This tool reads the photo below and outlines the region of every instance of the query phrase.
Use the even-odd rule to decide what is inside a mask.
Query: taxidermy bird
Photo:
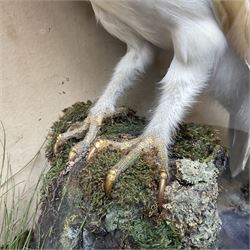
[[[250,147],[249,133],[250,125],[249,107],[250,107],[249,92],[250,36],[250,0],[122,0],[90,0],[92,5],[96,18],[107,31],[127,45],[127,51],[115,68],[114,72],[109,83],[100,98],[91,109],[87,118],[78,127],[58,136],[54,149],[56,153],[59,146],[74,137],[80,138],[87,131],[85,139],[73,147],[69,155],[69,161],[73,162],[87,154],[89,159],[96,150],[105,147],[112,147],[129,150],[128,154],[109,170],[106,177],[105,187],[106,193],[110,192],[120,173],[126,170],[139,157],[142,152],[147,152],[153,148],[157,149],[160,168],[160,179],[159,204],[161,205],[162,198],[168,174],[168,147],[174,138],[172,138],[175,130],[183,119],[187,110],[201,92],[207,91],[224,106],[230,115],[230,145],[231,151],[230,160],[232,175],[235,176],[245,168],[249,159]],[[156,48],[167,49],[172,46],[174,50],[174,57],[161,82],[161,95],[156,108],[145,130],[139,138],[126,142],[118,142],[107,140],[94,140],[105,118],[109,117],[121,110],[116,108],[116,102],[126,89],[134,84],[137,78],[146,71],[154,59]]]

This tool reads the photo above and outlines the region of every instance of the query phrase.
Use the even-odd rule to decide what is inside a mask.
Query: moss
[[[107,170],[118,161],[124,154],[119,151],[113,151],[107,150],[99,152],[95,159],[87,164],[81,174],[81,179],[84,204],[88,203],[92,209],[91,213],[95,215],[93,221],[89,220],[88,226],[91,228],[94,223],[98,228],[102,224],[102,220],[105,219],[105,227],[108,232],[117,229],[121,230],[131,237],[142,248],[153,248],[157,247],[162,248],[171,248],[177,245],[178,239],[174,232],[168,224],[163,222],[157,226],[154,217],[150,218],[151,213],[157,213],[157,205],[156,201],[157,193],[157,181],[158,171],[150,161],[145,156],[136,161],[132,168],[128,169],[125,173],[121,175],[112,192],[111,197],[107,197],[103,191],[103,184]]]
[[[180,244],[175,232],[172,228],[170,222],[166,220],[161,220],[159,223],[147,217],[143,217],[143,218],[139,216],[140,212],[139,209],[129,210],[123,207],[118,207],[116,206],[108,210],[105,219],[105,228],[110,232],[119,229],[126,233],[128,237],[132,238],[135,243],[137,244],[137,248],[148,249],[157,249],[162,248],[167,249],[171,248],[176,250]]]
[[[179,238],[168,219],[159,219],[156,200],[158,189],[158,171],[156,161],[156,152],[153,151],[149,154],[143,155],[124,173],[119,178],[119,180],[114,187],[110,197],[106,196],[103,190],[104,179],[108,169],[119,161],[128,152],[109,149],[100,151],[93,159],[87,163],[83,163],[82,170],[75,181],[79,183],[82,194],[82,208],[83,214],[88,214],[89,218],[86,221],[85,228],[96,234],[103,226],[107,232],[118,229],[123,231],[126,237],[132,237],[133,239],[140,248],[176,248],[179,243]],[[58,135],[66,131],[72,123],[82,121],[86,116],[92,103],[88,102],[86,103],[78,103],[64,110],[64,114],[52,127],[46,152],[48,158],[50,162],[51,168],[45,177],[44,186],[43,190],[45,194],[55,184],[66,164],[68,155],[71,148],[78,140],[74,139],[70,140],[66,145],[62,146],[58,155],[53,155],[53,146]],[[176,141],[171,150],[172,157],[180,159],[187,158],[194,160],[204,161],[210,157],[219,141],[216,131],[209,127],[191,124],[187,125],[182,125],[176,136]],[[131,139],[141,134],[145,125],[145,119],[140,118],[135,115],[134,111],[130,110],[127,114],[123,114],[111,119],[107,119],[99,132],[98,136],[120,141]]]
[[[119,177],[119,181],[115,185],[110,197],[107,197],[103,191],[103,185],[105,178],[105,176],[109,168],[119,161],[123,155],[121,151],[116,151],[104,150],[106,151],[99,152],[95,159],[87,164],[81,174],[82,189],[84,194],[85,199],[89,200],[94,210],[101,214],[105,214],[108,208],[114,204],[120,205],[121,207],[142,204],[148,207],[153,204],[154,201],[149,198],[157,188],[157,184],[155,178],[157,175],[157,170],[145,162],[145,160],[141,158],[134,163],[133,167],[129,169]]]
[[[50,162],[51,168],[45,177],[44,191],[46,192],[47,188],[64,168],[67,161],[68,154],[73,144],[77,142],[76,138],[69,140],[67,144],[61,148],[59,153],[56,157],[53,152],[53,145],[55,144],[57,136],[61,133],[65,132],[72,124],[82,121],[86,118],[92,104],[89,100],[87,103],[79,102],[64,110],[62,115],[59,120],[55,122],[51,128],[51,132],[48,138],[46,153],[47,158]],[[170,151],[172,157],[177,159],[188,158],[194,160],[205,161],[212,153],[216,145],[220,144],[217,131],[208,126],[203,126],[192,124],[184,124],[180,126],[179,132],[176,135],[175,142]],[[101,129],[99,135],[107,135],[112,139],[120,140],[120,134],[129,134],[132,136],[138,136],[142,132],[145,125],[145,119],[137,117],[134,111],[129,110],[128,115],[124,114],[113,119],[108,120]]]
[[[58,121],[54,122],[54,123],[51,128],[51,131],[49,136],[48,141],[46,152],[46,157],[47,155],[48,160],[53,161],[55,157],[53,153],[53,145],[55,144],[57,137],[60,133],[66,132],[67,129],[73,124],[81,121],[85,119],[91,106],[91,102],[89,101],[85,103],[80,102],[76,103],[70,107],[63,110],[63,114],[59,119]],[[59,157],[64,155],[62,151]]]
[[[176,236],[167,221],[163,221],[159,224],[153,223],[150,220],[134,219],[129,226],[130,227],[125,226],[123,229],[127,231],[129,236],[133,237],[134,241],[138,243],[141,248],[146,249],[169,249],[167,248],[177,249],[179,245],[179,241],[176,238]],[[123,226],[120,227],[123,228]]]
[[[72,146],[76,141],[75,139],[70,140],[67,144],[60,149],[58,155],[54,155],[53,151],[53,147],[59,134],[66,132],[69,127],[73,124],[77,122],[83,121],[87,116],[89,110],[91,106],[91,102],[89,101],[86,103],[80,102],[76,103],[70,107],[63,110],[63,115],[52,125],[50,133],[48,137],[46,151],[46,156],[50,163],[51,168],[47,173],[43,179],[42,193],[46,194],[50,186],[57,178],[59,174],[65,167],[68,157],[69,152]]]
[[[220,140],[218,136],[218,132],[213,128],[208,126],[204,126],[193,124],[182,124],[179,131],[176,135],[174,144],[172,148],[172,157],[179,159],[187,158],[193,160],[198,160],[202,162],[206,160],[214,151],[215,146],[220,145]]]
[[[69,152],[72,147],[77,141],[76,139],[72,139],[68,141],[66,145],[62,146],[58,154],[54,155],[53,151],[53,147],[56,141],[58,135],[67,131],[67,130],[72,124],[83,121],[86,117],[92,104],[89,100],[87,103],[79,102],[75,104],[70,107],[63,110],[63,114],[58,121],[57,121],[51,126],[51,131],[48,137],[48,141],[46,149],[46,156],[50,163],[51,167],[44,178],[43,193],[47,192],[49,187],[56,179],[59,174],[64,168],[67,161]],[[108,119],[104,125],[101,129],[98,135],[108,135],[112,140],[112,134],[118,141],[120,133],[128,133],[135,136],[141,133],[144,127],[145,120],[136,116],[134,111],[128,109],[128,114],[123,114],[120,116],[113,119]]]

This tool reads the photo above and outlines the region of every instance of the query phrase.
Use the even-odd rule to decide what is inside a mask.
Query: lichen
[[[217,184],[218,171],[213,163],[201,163],[198,161],[193,161],[184,159],[178,161],[177,168],[177,180],[167,187],[166,192],[166,200],[165,209],[162,216],[172,222],[181,236],[181,242],[186,248],[191,246],[199,249],[210,248],[216,240],[217,234],[221,227],[221,222],[217,210],[218,185]],[[183,181],[186,185],[182,185]]]
[[[179,160],[176,162],[177,168],[177,176],[176,176],[179,180],[184,181],[189,184],[207,183],[211,183],[213,184],[217,183],[217,177],[219,172],[215,167],[215,165],[211,162],[205,163],[201,163],[198,161],[192,161],[188,159],[181,159],[183,160]]]

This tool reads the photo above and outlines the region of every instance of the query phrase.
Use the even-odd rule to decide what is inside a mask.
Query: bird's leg
[[[69,161],[74,161],[76,158],[84,156],[89,148],[90,145],[95,139],[99,130],[100,130],[102,124],[105,119],[116,116],[122,113],[127,113],[128,110],[125,108],[120,108],[113,112],[109,112],[104,114],[104,115],[90,117],[89,128],[88,132],[83,140],[76,144],[71,150],[68,157]]]
[[[83,137],[85,132],[88,130],[88,132],[85,137],[84,140],[74,146],[71,151],[69,155],[69,159],[70,161],[74,160],[77,155],[81,155],[82,153],[86,151],[90,144],[95,138],[103,122],[106,119],[122,114],[120,113],[126,114],[128,110],[125,108],[120,108],[113,112],[107,112],[101,115],[93,115],[90,113],[86,119],[82,122],[77,123],[72,125],[68,130],[68,131],[64,133],[59,135],[56,142],[54,146],[54,153],[58,153],[59,147],[66,143],[68,140],[74,138],[79,139]]]
[[[58,135],[56,142],[54,146],[54,153],[57,154],[59,150],[59,148],[63,145],[70,139],[74,138],[79,139],[83,136],[84,132],[88,129],[89,125],[89,117],[87,117],[83,122],[75,124],[67,130],[67,132]]]
[[[140,141],[140,138],[136,138],[131,140],[123,142],[119,142],[111,140],[105,139],[100,139],[96,141],[90,150],[87,157],[87,160],[90,160],[98,150],[102,150],[108,148],[113,148],[121,150],[125,150],[130,148],[134,146],[135,145]]]
[[[168,166],[168,159],[166,147],[165,143],[161,139],[156,136],[147,136],[145,137],[143,136],[136,139],[126,142],[115,142],[107,140],[100,140],[96,142],[92,149],[97,148],[104,148],[110,146],[121,149],[125,149],[132,148],[130,152],[115,165],[109,170],[106,176],[105,186],[105,190],[106,194],[110,194],[110,193],[115,182],[118,178],[120,174],[128,169],[140,155],[155,148],[158,152],[159,163],[160,167],[160,179],[159,192],[158,199],[159,207],[161,207],[168,175],[167,164]]]
[[[193,33],[185,33],[185,26],[182,32],[177,32],[174,37],[174,46],[176,55],[173,60],[167,73],[161,82],[162,86],[162,94],[159,103],[149,124],[143,134],[140,141],[134,146],[130,152],[108,171],[105,183],[105,189],[106,193],[110,193],[115,182],[121,173],[125,171],[140,155],[143,151],[151,150],[154,146],[158,151],[158,156],[160,160],[160,187],[158,201],[161,208],[168,172],[167,168],[168,164],[167,148],[171,140],[171,136],[178,124],[183,119],[186,108],[190,106],[194,101],[196,96],[206,85],[212,67],[215,59],[224,47],[223,41],[224,39],[221,35],[219,29],[213,23],[201,22],[201,25],[205,28],[214,28],[214,32],[219,35],[215,43],[210,43],[205,46],[193,39]],[[205,33],[199,28],[196,29],[197,33],[200,34],[204,42],[214,37],[209,34]],[[189,55],[190,48],[194,45],[191,43],[181,44],[182,39],[189,42],[188,38],[195,43],[196,48]]]
[[[56,143],[54,147],[54,152],[57,153],[60,146],[65,143],[68,139],[73,138],[81,138],[85,133],[88,129],[88,131],[83,141],[75,145],[69,155],[69,160],[73,162],[76,158],[84,156],[91,143],[93,142],[102,124],[104,119],[113,115],[114,113],[116,103],[118,99],[123,93],[126,89],[135,83],[137,78],[150,65],[153,60],[154,54],[154,50],[152,46],[148,43],[142,40],[133,34],[130,35],[133,39],[132,44],[127,48],[127,52],[117,65],[113,74],[113,75],[104,92],[92,109],[91,107],[90,113],[83,123],[79,124],[80,126],[61,135],[59,135]]]

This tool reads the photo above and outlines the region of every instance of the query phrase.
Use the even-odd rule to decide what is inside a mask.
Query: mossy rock
[[[42,213],[39,220],[39,231],[44,248],[130,248],[158,248],[171,249],[183,246],[198,247],[190,241],[184,240],[186,231],[180,231],[176,222],[171,216],[166,216],[166,211],[159,212],[156,200],[159,184],[156,152],[152,150],[151,154],[144,154],[124,173],[120,176],[111,193],[111,197],[107,197],[102,189],[107,170],[129,152],[110,149],[100,151],[95,157],[88,162],[84,159],[76,164],[69,170],[66,166],[69,149],[79,140],[73,139],[61,148],[58,155],[54,155],[53,148],[57,136],[67,130],[73,123],[81,121],[87,116],[91,103],[86,103],[77,103],[65,110],[63,115],[52,127],[47,148],[47,156],[51,167],[44,179],[42,202]],[[226,157],[224,150],[220,145],[220,141],[216,131],[210,127],[191,124],[183,124],[177,134],[176,140],[171,149],[171,158],[175,160],[187,158],[204,165],[210,164],[212,174],[215,178],[203,180],[207,185],[211,184],[216,186],[217,171],[215,165],[220,168]],[[106,121],[98,136],[115,140],[122,141],[134,138],[141,134],[145,125],[145,119],[138,117],[132,109],[128,112]],[[176,181],[182,186],[191,189],[196,185],[201,183],[187,183],[189,179],[182,178],[178,180],[178,171],[174,163],[171,170],[172,176],[167,189]],[[216,202],[217,192],[208,204]],[[205,238],[199,242],[206,242]],[[166,196],[165,203],[169,202]],[[188,170],[184,174],[188,175]],[[214,231],[219,230],[215,227]]]

